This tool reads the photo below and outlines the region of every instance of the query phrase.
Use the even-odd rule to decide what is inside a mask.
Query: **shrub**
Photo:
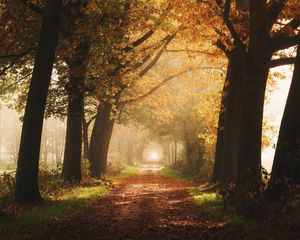
[[[61,192],[63,187],[66,187],[66,183],[64,183],[61,177],[61,168],[60,164],[56,169],[52,169],[48,167],[45,163],[41,162],[39,168],[39,187],[42,197],[49,198],[54,198],[59,195],[60,195]]]
[[[284,212],[292,206],[293,197],[295,194],[294,188],[291,183],[290,179],[279,180],[271,184],[269,180],[270,175],[267,170],[261,167],[258,167],[257,172],[253,175],[249,169],[245,169],[242,173],[241,180],[239,185],[232,184],[232,183],[222,187],[219,192],[223,199],[224,203],[224,209],[227,210],[234,209],[248,217],[266,216],[268,212]],[[275,187],[276,191],[273,191]],[[274,192],[276,192],[276,197],[274,193]]]
[[[12,173],[4,173],[1,175],[0,176],[0,206],[6,205],[13,199],[15,186],[15,181],[14,172]]]
[[[107,166],[107,175],[110,176],[115,176],[121,173],[122,169],[122,166],[121,168],[120,164],[109,162]]]
[[[266,215],[265,200],[265,196],[267,188],[266,181],[261,181],[261,174],[263,174],[263,179],[265,180],[268,174],[266,170],[259,167],[254,175],[249,169],[243,169],[241,176],[240,184],[238,185],[231,183],[222,187],[219,192],[223,199],[224,203],[224,209],[227,210],[234,209],[246,216],[251,217],[258,216],[262,216]]]

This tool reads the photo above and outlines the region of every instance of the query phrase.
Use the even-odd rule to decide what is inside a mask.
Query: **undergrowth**
[[[162,169],[161,172],[163,175],[172,179],[183,182],[192,182],[193,180],[193,178],[191,177],[184,176],[178,171],[170,167],[166,167]]]
[[[113,180],[106,179],[100,180],[96,180],[89,177],[88,168],[88,163],[83,161],[82,171],[83,173],[83,179],[81,183],[76,185],[64,182],[61,177],[61,169],[59,165],[56,169],[51,169],[42,163],[40,167],[39,178],[40,191],[44,201],[38,205],[23,207],[13,202],[15,180],[14,173],[6,174],[1,175],[0,180],[0,239],[11,240],[23,240],[30,236],[33,237],[38,234],[40,230],[44,229],[46,225],[63,217],[81,211],[92,204],[95,199],[105,196],[113,186],[113,181],[137,174],[137,168],[133,167],[128,167],[121,169],[119,173],[115,172],[113,177],[108,177]]]
[[[229,212],[224,210],[224,203],[220,195],[219,195],[215,192],[204,192],[201,188],[197,187],[192,187],[188,189],[188,192],[202,208],[203,212],[205,212],[216,218],[222,219],[227,222],[233,223],[235,224],[241,222],[241,216],[235,212]]]

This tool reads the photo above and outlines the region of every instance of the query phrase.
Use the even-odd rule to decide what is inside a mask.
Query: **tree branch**
[[[279,36],[283,34],[283,35],[287,33],[286,32],[291,30],[292,28],[295,31],[297,31],[297,29],[300,25],[300,19],[298,18],[293,18],[291,21],[286,24],[285,24],[281,22],[276,22],[276,24],[279,24],[283,26],[276,34],[276,36]]]
[[[289,58],[283,58],[271,60],[270,67],[271,68],[273,68],[285,65],[290,65],[295,63],[296,58],[295,57],[291,57]]]
[[[36,47],[31,47],[33,48],[29,48],[25,50],[23,52],[12,54],[2,55],[1,54],[0,59],[9,58],[17,58],[22,57],[36,50]]]
[[[151,29],[141,37],[132,43],[128,46],[122,49],[123,51],[128,52],[132,50],[134,48],[142,44],[143,43],[152,36],[155,32],[155,30],[153,29]],[[157,21],[155,27],[154,27],[155,29],[161,24],[162,20],[166,15],[167,14],[169,9],[171,5],[169,4],[166,9],[165,9],[163,13]]]
[[[169,37],[169,35],[166,36],[161,40],[159,44],[156,43],[155,45],[151,47],[152,49],[151,48],[151,53],[147,54],[142,60],[137,63],[135,63],[132,67],[131,66],[132,70],[136,70],[138,68],[142,66],[149,60],[150,60],[153,55],[154,52],[158,49],[162,47],[165,43],[165,42]]]
[[[205,51],[198,50],[188,49],[166,49],[165,52],[176,53],[185,52],[190,53],[201,54],[210,55],[214,56],[215,54]]]
[[[285,5],[283,0],[278,0],[274,1],[274,0],[268,5],[267,14],[268,24],[268,28],[270,31],[278,18],[281,12]]]
[[[120,102],[120,104],[121,106],[132,103],[143,100],[145,98],[146,98],[155,92],[161,87],[169,81],[179,76],[196,69],[197,68],[190,68],[192,69],[188,69],[176,74],[170,76],[161,81],[161,82],[146,93],[136,98],[127,100]]]
[[[12,87],[16,85],[28,77],[32,74],[32,70],[31,72],[17,80],[17,81],[11,84],[5,88],[1,90],[0,95],[4,94],[4,93]]]
[[[239,35],[236,30],[232,22],[231,22],[229,14],[230,14],[231,2],[231,0],[226,0],[223,12],[222,13],[223,19],[230,33],[234,40],[234,44],[240,47],[244,47],[244,44],[240,38]],[[220,1],[216,1],[217,5],[221,8]]]
[[[280,35],[273,38],[273,52],[274,52],[291,47],[299,44],[300,42],[300,34],[296,34],[298,35],[292,36]]]
[[[227,49],[224,43],[219,39],[218,39],[216,43],[216,46],[221,50],[222,50],[227,57],[228,59],[230,54],[230,53]]]
[[[86,126],[89,127],[93,120],[95,120],[96,116],[96,114],[94,115],[86,122]]]
[[[122,49],[123,51],[128,52],[132,50],[134,48],[140,45],[146,41],[148,39],[154,34],[154,30],[150,29],[152,30],[149,31],[140,38],[132,43],[131,45],[126,47]]]
[[[175,34],[169,35],[165,43],[161,49],[156,55],[152,61],[141,71],[139,72],[139,76],[142,77],[156,64],[164,52],[166,48],[174,38],[176,36],[176,32]]]

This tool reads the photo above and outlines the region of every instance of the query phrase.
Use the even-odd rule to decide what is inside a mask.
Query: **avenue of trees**
[[[111,0],[47,0],[43,1],[19,0],[0,0],[0,86],[1,100],[22,114],[22,130],[16,170],[15,200],[22,205],[42,201],[38,185],[38,178],[44,118],[53,117],[66,120],[66,132],[62,166],[62,176],[65,181],[76,184],[82,180],[82,159],[88,159],[91,177],[101,178],[107,171],[110,144],[116,124],[138,125],[163,144],[165,158],[174,163],[179,159],[186,159],[188,173],[195,175],[203,168],[200,176],[213,183],[242,185],[249,181],[262,182],[261,154],[263,134],[263,113],[266,87],[271,68],[286,65],[294,65],[292,81],[280,128],[269,186],[270,193],[276,195],[278,183],[288,180],[291,184],[300,184],[300,118],[298,93],[300,89],[300,34],[300,2],[296,0],[213,0],[209,1],[193,0]],[[118,141],[127,143],[126,153],[123,157],[128,164],[141,157],[148,140],[140,132],[138,142],[129,133],[117,135]],[[167,89],[171,82],[176,87]]]

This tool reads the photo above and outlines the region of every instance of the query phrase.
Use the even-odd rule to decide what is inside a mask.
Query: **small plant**
[[[14,195],[15,181],[14,173],[2,173],[4,174],[0,175],[0,206],[4,206],[8,204],[8,202],[10,202]]]
[[[269,175],[267,171],[263,168],[260,165],[257,169],[256,173],[252,174],[251,169],[244,169],[242,172],[240,182],[238,185],[231,183],[222,187],[219,191],[219,193],[222,197],[224,204],[224,210],[228,211],[233,209],[241,213],[246,216],[251,217],[262,216],[266,215],[267,211],[265,204],[265,196],[267,189],[267,180]],[[260,177],[263,176],[263,178]]]
[[[107,175],[110,176],[115,176],[120,174],[122,170],[122,166],[121,168],[120,164],[115,164],[111,162],[109,162],[107,166]]]
[[[81,161],[81,166],[82,178],[81,185],[86,186],[90,186],[92,185],[94,181],[92,177],[91,178],[90,167],[90,161],[86,158]]]

